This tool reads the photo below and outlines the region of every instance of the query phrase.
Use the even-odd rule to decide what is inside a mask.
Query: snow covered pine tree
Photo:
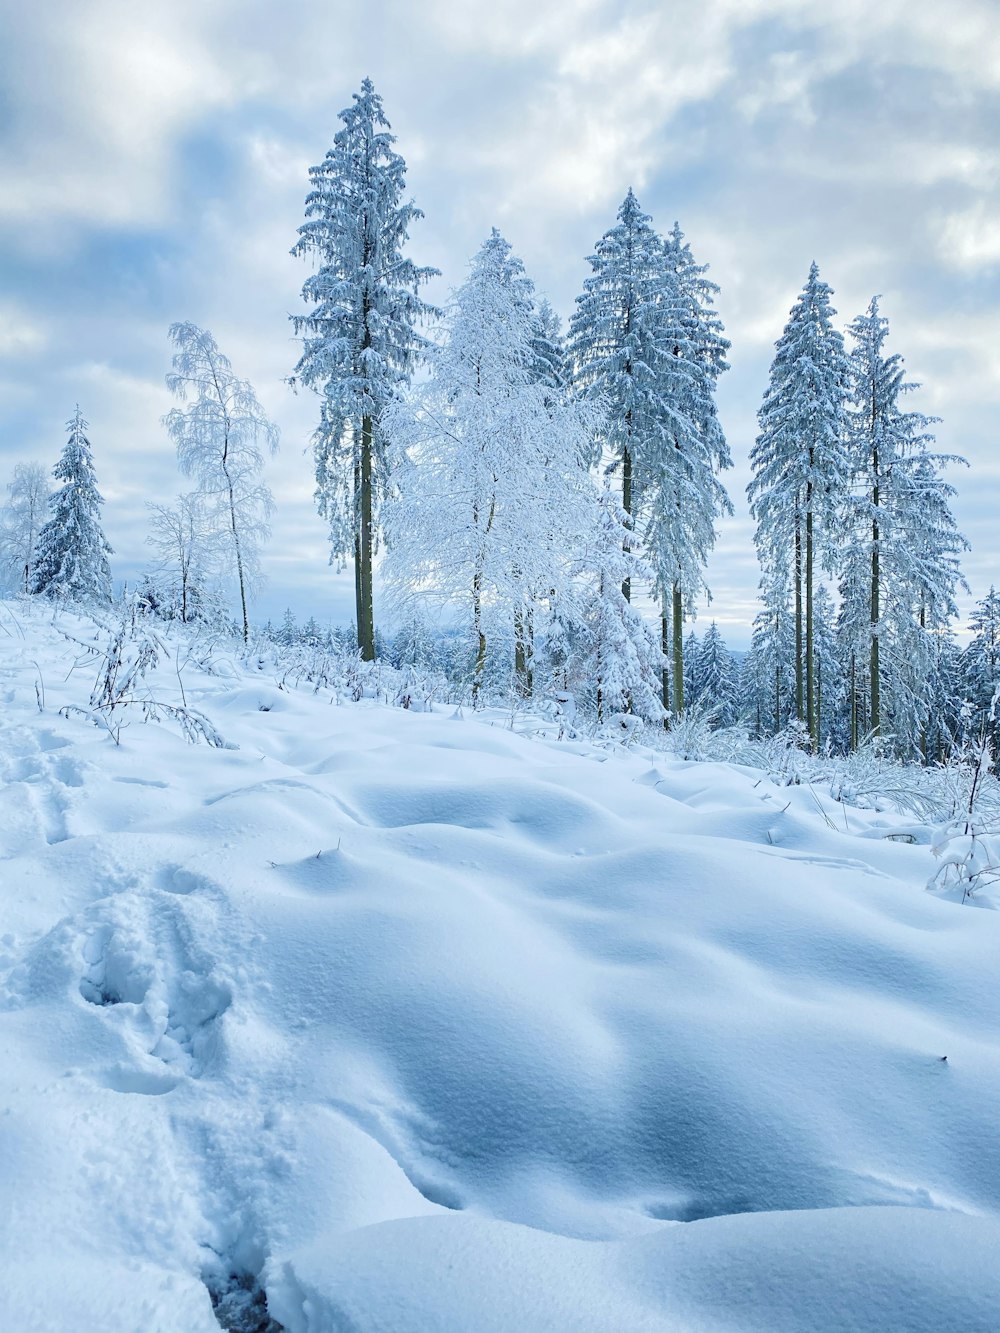
[[[67,426],[69,437],[59,461],[53,469],[53,476],[64,484],[48,499],[52,515],[39,532],[31,579],[31,592],[53,598],[106,603],[111,601],[112,587],[108,555],[113,553],[101,527],[100,509],[104,502],[98,490],[91,446],[86,435],[88,426],[78,406]]]
[[[307,315],[292,317],[296,333],[305,333],[302,354],[289,383],[302,382],[322,394],[320,423],[314,435],[318,508],[330,524],[331,560],[354,560],[358,646],[363,659],[374,659],[373,559],[377,543],[380,505],[387,491],[389,470],[381,427],[381,414],[408,379],[424,341],[414,329],[418,321],[436,312],[419,298],[419,289],[437,270],[418,267],[402,255],[411,222],[423,215],[412,203],[402,204],[406,163],[395,151],[381,99],[366,78],[352,106],[339,113],[343,124],[322,164],[310,168],[311,190],[306,199],[306,217],[292,255],[315,256],[319,266],[302,287],[302,297],[315,308]]]
[[[936,636],[957,613],[955,590],[961,579],[957,554],[968,545],[958,531],[948,505],[954,491],[939,475],[945,463],[965,460],[929,452],[931,418],[901,408],[901,397],[918,386],[906,382],[901,356],[884,354],[889,322],[880,313],[877,297],[872,299],[866,312],[849,326],[854,345],[849,361],[849,404],[846,437],[853,490],[845,510],[851,534],[844,556],[841,592],[843,626],[868,668],[868,723],[872,735],[880,736],[889,717],[899,752],[909,754],[929,712],[926,691],[936,660]]]
[[[749,457],[755,474],[748,488],[751,515],[757,522],[755,541],[767,588],[774,595],[789,594],[789,575],[794,589],[795,660],[794,671],[797,719],[805,723],[812,745],[818,745],[816,698],[814,625],[815,568],[818,562],[832,568],[837,545],[835,519],[846,499],[849,471],[842,446],[848,371],[842,336],[833,326],[832,290],[820,278],[814,262],[776,348],[767,391],[758,414],[760,432]]]
[[[678,715],[683,709],[683,611],[703,585],[702,566],[714,539],[714,517],[728,508],[728,499],[713,472],[731,461],[714,409],[713,391],[728,345],[710,305],[715,286],[705,280],[676,226],[667,244],[657,235],[631,189],[619,209],[617,224],[600,239],[589,261],[592,269],[570,324],[569,347],[579,391],[605,408],[604,422],[594,441],[590,460],[621,476],[621,502],[627,525],[642,542],[652,573],[653,591],[661,602],[664,648],[667,643],[668,612],[673,626],[673,693],[665,667],[661,678],[663,705]],[[626,578],[622,595],[631,600],[631,582]]]

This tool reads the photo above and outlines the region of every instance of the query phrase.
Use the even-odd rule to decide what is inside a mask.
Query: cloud
[[[1000,218],[997,214],[995,202],[989,207],[985,200],[980,200],[969,208],[947,214],[941,221],[938,242],[941,258],[946,264],[961,269],[973,270],[1000,263]]]
[[[98,224],[142,224],[170,213],[171,173],[179,137],[211,108],[227,105],[233,94],[223,61],[217,60],[205,39],[199,6],[190,3],[133,5],[117,0],[92,0],[86,5],[53,2],[41,17],[24,8],[7,12],[4,49],[0,62],[7,100],[12,112],[0,141],[0,160],[5,184],[0,196],[0,221],[29,223],[45,232],[66,218]]]
[[[565,317],[587,273],[586,259],[631,183],[660,228],[679,219],[699,260],[710,261],[733,350],[719,405],[738,466],[726,476],[739,514],[723,524],[708,573],[719,623],[749,622],[757,576],[741,489],[773,346],[813,257],[834,287],[844,323],[881,291],[896,345],[927,383],[919,404],[942,415],[941,442],[973,459],[972,478],[958,477],[960,518],[980,552],[993,548],[992,481],[1000,338],[997,117],[1000,112],[1000,36],[992,3],[954,0],[946,15],[928,0],[843,0],[822,7],[811,0],[501,0],[373,1],[364,7],[308,0],[286,11],[265,0],[51,1],[43,10],[8,7],[0,67],[6,112],[0,127],[1,288],[7,293],[0,319],[0,451],[54,460],[76,397],[91,418],[109,528],[125,562],[144,557],[142,499],[183,487],[158,419],[166,408],[167,322],[186,318],[210,328],[282,429],[283,451],[267,472],[280,504],[269,554],[273,604],[310,607],[329,590],[350,616],[349,588],[327,568],[324,526],[314,510],[309,439],[318,412],[315,397],[283,386],[298,354],[288,322],[308,268],[287,255],[302,217],[308,165],[322,159],[354,90],[369,73],[384,98],[416,201],[428,215],[413,227],[411,255],[444,271],[430,295],[441,302],[492,225],[500,226]]]
[[[0,300],[0,361],[11,360],[30,355],[36,355],[42,352],[47,342],[47,332],[42,323],[27,313],[24,309],[14,302]]]

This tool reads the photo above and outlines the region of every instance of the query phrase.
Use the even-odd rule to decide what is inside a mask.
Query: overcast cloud
[[[995,3],[843,0],[661,0],[657,3],[473,0],[266,3],[262,0],[53,0],[31,7],[0,0],[0,477],[22,458],[54,463],[76,402],[89,419],[117,577],[134,577],[146,560],[143,502],[183,490],[165,430],[168,323],[188,319],[209,328],[282,429],[282,452],[268,470],[278,507],[258,615],[350,619],[352,582],[328,569],[325,530],[314,509],[308,443],[317,403],[283,386],[297,355],[288,320],[307,270],[288,254],[301,219],[308,165],[321,159],[361,78],[373,77],[409,168],[408,189],[427,217],[413,228],[411,256],[443,270],[431,299],[444,300],[492,225],[499,226],[564,318],[571,312],[594,242],[609,227],[629,184],[663,231],[676,219],[722,289],[718,305],[734,347],[719,406],[736,465],[727,477],[737,516],[724,522],[709,569],[714,615],[732,646],[746,646],[758,578],[745,502],[746,462],[775,339],[815,257],[845,324],[880,292],[896,349],[924,388],[911,405],[939,415],[938,447],[968,456],[972,469],[955,471],[957,518],[974,547],[964,566],[976,597],[1000,577],[996,515],[1000,473],[995,440],[1000,394],[1000,31]]]

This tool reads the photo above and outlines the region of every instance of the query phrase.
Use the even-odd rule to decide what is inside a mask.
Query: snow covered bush
[[[143,615],[141,600],[133,595],[122,607],[116,619],[106,626],[98,625],[98,638],[102,628],[108,636],[103,648],[95,642],[89,643],[67,634],[67,638],[84,649],[86,655],[99,661],[98,673],[89,697],[89,709],[67,704],[61,711],[65,715],[79,713],[106,727],[116,743],[120,743],[121,730],[134,708],[143,721],[159,721],[165,717],[176,723],[187,740],[193,743],[201,741],[218,748],[230,748],[206,715],[187,706],[178,666],[176,675],[182,701],[179,705],[154,696],[145,677],[170,655],[166,644],[152,629]]]

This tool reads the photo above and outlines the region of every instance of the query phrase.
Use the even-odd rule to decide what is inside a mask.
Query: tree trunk
[[[856,667],[856,655],[853,651],[851,656],[850,679],[851,683],[850,724],[850,747],[852,752],[858,749],[858,709]]]
[[[671,688],[671,671],[665,663],[661,670],[661,699],[665,714],[664,721],[664,728],[669,729],[672,709]],[[664,659],[670,659],[670,625],[665,594],[661,604],[661,651]]]
[[[630,451],[627,447],[623,450],[622,473],[622,503],[627,519],[627,525],[630,530],[633,526],[632,519],[633,491],[632,457]],[[622,594],[626,601],[630,603],[631,593],[631,580],[627,577],[622,584]],[[631,549],[627,545],[625,549]]]
[[[242,633],[244,644],[248,644],[249,636],[248,605],[247,600],[246,579],[242,547],[236,513],[234,487],[228,465],[228,426],[227,424],[222,456],[222,470],[227,482],[230,524],[236,562],[242,614]]]
[[[806,706],[806,724],[812,747],[816,748],[818,740],[818,723],[815,706],[815,663],[813,586],[814,582],[813,516],[811,506],[811,482],[807,487],[805,574],[805,599],[806,603],[805,632]]]
[[[533,619],[530,609],[519,608],[515,615],[515,673],[520,697],[530,698],[533,692]]]
[[[815,708],[817,749],[821,738],[822,714],[822,660],[817,656],[816,667],[816,704]]]
[[[680,585],[675,582],[672,595],[673,647],[672,661],[673,665],[673,710],[676,718],[680,718],[684,711],[683,636],[683,606]]]
[[[880,618],[880,584],[879,527],[877,513],[872,522],[872,545],[870,607],[870,633],[871,637],[870,658],[870,686],[872,731],[875,736],[881,735],[880,656],[879,622]],[[873,490],[873,507],[877,510],[879,503],[879,487],[876,480]],[[878,464],[876,451],[875,458],[876,477]]]
[[[801,722],[805,717],[803,693],[803,632],[802,609],[802,542],[799,516],[796,514],[794,544],[795,654],[795,685],[796,719]]]
[[[478,707],[487,653],[487,641],[482,624],[482,572],[477,568],[473,580],[473,605],[474,629],[477,640],[477,648],[472,687],[473,707]]]
[[[373,418],[365,415],[362,419],[360,468],[359,543],[359,567],[356,586],[358,598],[358,643],[362,660],[373,661],[375,657],[373,607],[373,485],[372,477],[373,457]]]

